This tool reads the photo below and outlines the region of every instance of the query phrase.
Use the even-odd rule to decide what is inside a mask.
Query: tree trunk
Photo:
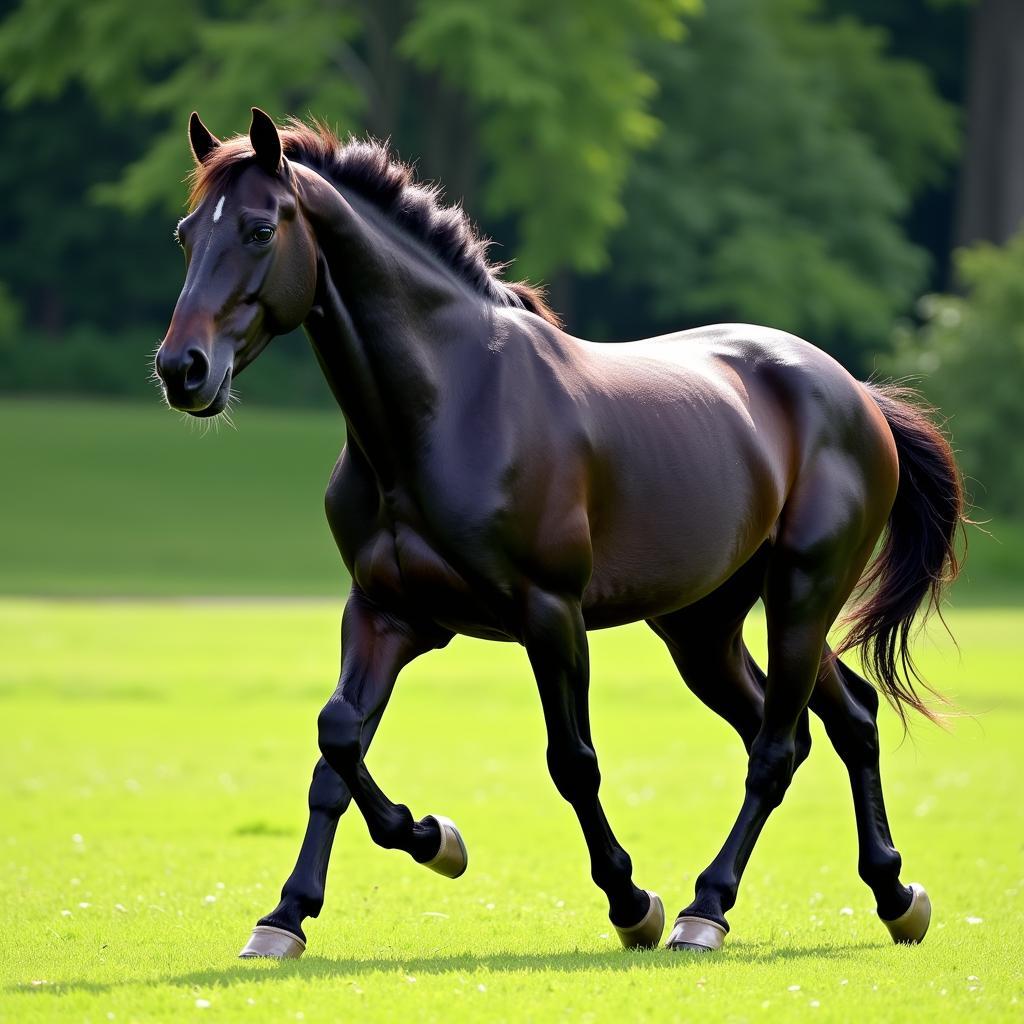
[[[1024,2],[1020,0],[979,0],[972,16],[969,67],[966,152],[960,194],[957,233],[958,244],[965,245],[980,239],[1002,244],[1021,227],[1024,220]]]

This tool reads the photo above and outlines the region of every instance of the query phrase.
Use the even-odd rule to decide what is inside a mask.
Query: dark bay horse
[[[348,439],[326,489],[327,517],[353,584],[343,617],[340,681],[319,716],[320,759],[312,774],[307,832],[278,906],[258,924],[242,956],[298,956],[306,945],[301,923],[322,910],[329,855],[340,815],[354,799],[375,841],[455,878],[468,864],[462,837],[448,818],[415,816],[381,791],[367,768],[366,753],[402,667],[458,634],[524,644],[536,677],[548,735],[547,760],[555,786],[577,814],[612,922],[626,947],[656,946],[665,926],[661,900],[633,884],[631,859],[616,839],[599,802],[599,769],[588,720],[588,630],[645,619],[666,644],[688,688],[738,730],[750,756],[745,791],[735,824],[670,933],[669,948],[714,950],[722,944],[744,867],[762,829],[809,749],[807,708],[816,712],[849,772],[858,828],[859,870],[896,942],[919,942],[931,911],[924,888],[904,885],[883,804],[876,719],[879,689],[903,716],[907,707],[931,714],[914,687],[907,635],[919,606],[934,602],[957,567],[954,539],[964,514],[961,483],[946,439],[904,391],[859,383],[823,351],[778,330],[726,324],[628,344],[592,344],[565,334],[533,288],[504,282],[460,208],[446,208],[379,144],[338,141],[327,129],[291,122],[283,129],[255,108],[249,134],[220,143],[193,113],[189,133],[196,164],[189,215],[178,225],[188,273],[155,364],[169,403],[198,417],[224,410],[232,381],[275,336],[303,325],[346,421]],[[760,597],[766,606],[769,656],[766,676],[742,642],[743,618]],[[858,594],[845,642],[833,653],[825,638],[849,597]],[[838,658],[852,645],[862,646],[874,687]]]

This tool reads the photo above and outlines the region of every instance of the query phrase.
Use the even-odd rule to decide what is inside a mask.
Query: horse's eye
[[[259,244],[266,244],[273,238],[275,231],[274,227],[269,225],[261,225],[253,230],[250,240]]]

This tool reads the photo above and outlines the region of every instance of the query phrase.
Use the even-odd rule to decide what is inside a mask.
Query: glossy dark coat
[[[300,935],[302,922],[322,908],[327,863],[337,819],[354,798],[377,842],[428,861],[439,848],[437,825],[384,796],[369,773],[365,754],[402,666],[458,633],[524,644],[534,670],[548,728],[548,763],[556,786],[578,815],[613,923],[627,927],[643,917],[649,903],[603,813],[587,708],[587,630],[645,619],[665,642],[690,689],[737,728],[751,755],[746,792],[735,826],[712,864],[702,873],[687,913],[724,923],[753,844],[809,747],[806,708],[817,712],[850,772],[858,823],[861,869],[883,917],[897,917],[910,903],[886,821],[879,779],[875,689],[829,653],[825,636],[856,586],[888,522],[890,537],[875,568],[874,591],[853,617],[853,635],[870,646],[878,683],[894,702],[919,706],[911,685],[897,671],[910,619],[953,560],[951,544],[961,513],[959,483],[945,440],[901,395],[857,383],[834,359],[804,341],[765,327],[722,325],[630,344],[596,345],[561,332],[531,293],[484,274],[466,245],[447,260],[424,223],[333,180],[323,161],[333,140],[295,127],[282,133],[256,110],[249,139],[219,144],[193,115],[190,134],[198,166],[197,206],[179,229],[189,262],[186,283],[156,361],[170,404],[199,416],[223,410],[233,377],[275,336],[303,323],[346,421],[348,440],[326,490],[327,518],[354,584],[344,614],[341,680],[319,719],[321,758],[313,775],[308,832],[280,904],[264,921]],[[769,650],[767,679],[742,644],[742,620],[759,597],[766,603]]]

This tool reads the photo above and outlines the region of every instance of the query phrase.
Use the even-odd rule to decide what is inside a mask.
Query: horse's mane
[[[527,309],[559,327],[560,320],[546,303],[543,290],[526,282],[505,282],[500,276],[508,264],[490,262],[487,253],[492,242],[479,234],[460,205],[443,205],[441,186],[417,182],[412,168],[395,157],[385,144],[372,139],[363,140],[350,137],[344,144],[328,126],[315,120],[311,125],[293,118],[279,132],[285,157],[319,172],[336,187],[347,189],[362,197],[424,244],[481,294],[499,304]],[[254,155],[248,136],[240,134],[221,143],[194,170],[190,179],[189,207],[193,209],[209,194],[222,189],[241,163],[247,163]]]

